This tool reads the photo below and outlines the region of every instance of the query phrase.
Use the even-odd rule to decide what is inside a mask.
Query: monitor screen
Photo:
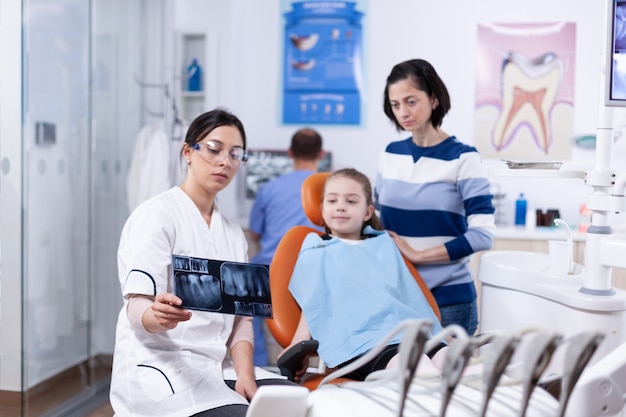
[[[283,174],[293,170],[293,163],[286,150],[257,150],[251,149],[249,152],[249,158],[246,164],[245,186],[246,190],[246,198],[250,199],[254,199],[259,188],[267,182]],[[332,156],[330,152],[325,152],[324,157],[319,161],[318,171],[330,171],[332,163]]]
[[[605,104],[608,106],[621,107],[626,107],[626,1],[620,0],[609,0],[608,11],[606,63],[606,73]]]

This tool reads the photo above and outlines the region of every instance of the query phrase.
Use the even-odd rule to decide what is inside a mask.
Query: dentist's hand
[[[144,313],[142,319],[144,326],[149,332],[156,333],[172,329],[176,327],[179,322],[188,321],[192,315],[190,311],[180,307],[182,300],[173,294],[169,293],[161,293],[156,296],[154,301],[150,307]]]

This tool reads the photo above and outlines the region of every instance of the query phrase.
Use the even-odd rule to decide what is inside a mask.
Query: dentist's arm
[[[246,399],[251,400],[257,389],[253,360],[254,342],[254,336],[252,322],[252,318],[245,316],[237,316],[228,345],[230,350],[233,363],[237,376],[237,380],[235,386],[235,390]]]

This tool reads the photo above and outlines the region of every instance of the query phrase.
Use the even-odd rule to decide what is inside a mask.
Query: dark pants
[[[249,405],[239,404],[231,404],[204,411],[193,415],[192,417],[245,417]],[[285,379],[263,379],[255,381],[258,386],[271,385],[298,385]],[[227,380],[226,383],[230,388],[234,390],[236,381]]]
[[[441,323],[443,327],[452,324],[457,324],[464,328],[469,336],[472,336],[476,332],[478,325],[477,304],[475,299],[473,302],[440,307],[439,308],[441,315]]]

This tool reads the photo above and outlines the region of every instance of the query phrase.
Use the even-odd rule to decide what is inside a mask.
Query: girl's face
[[[225,125],[214,129],[197,143],[195,147],[185,147],[183,154],[188,162],[188,170],[187,179],[195,182],[202,188],[211,193],[215,193],[225,188],[233,179],[240,165],[232,157],[243,149],[243,140],[237,127]]]
[[[432,126],[431,119],[432,110],[438,105],[436,98],[430,97],[423,91],[418,89],[412,79],[404,79],[389,85],[388,96],[392,110],[397,121],[406,131],[418,131]]]
[[[362,187],[357,181],[346,177],[339,176],[330,178],[326,183],[324,197],[322,203],[322,215],[326,224],[331,231],[333,235],[341,238],[357,240],[361,239],[361,232],[364,222],[368,220],[372,215],[374,211],[374,206],[367,204],[367,200]]]

